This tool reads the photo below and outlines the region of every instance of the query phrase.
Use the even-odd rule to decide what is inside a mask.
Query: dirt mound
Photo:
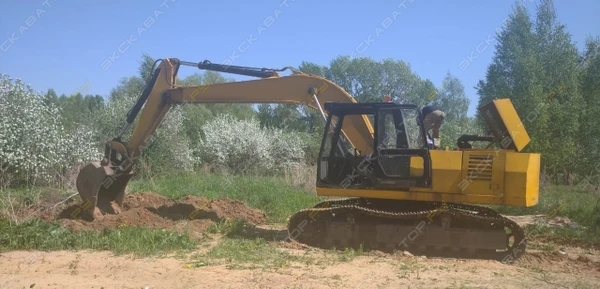
[[[80,218],[81,204],[70,205],[52,218],[73,231],[88,230],[99,230],[124,226],[141,226],[151,228],[161,228],[173,230],[180,232],[187,231],[193,234],[203,233],[210,225],[223,220],[231,220],[240,219],[255,225],[264,224],[267,220],[266,214],[259,210],[251,208],[241,201],[225,198],[214,200],[209,200],[203,197],[187,196],[178,200],[172,200],[152,192],[144,192],[142,193],[128,194],[125,199],[122,213],[118,215],[106,215],[101,219],[91,222]]]

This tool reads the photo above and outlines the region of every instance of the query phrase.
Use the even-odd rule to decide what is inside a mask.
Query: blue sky
[[[470,113],[474,111],[478,99],[473,87],[483,78],[494,51],[494,32],[499,29],[510,12],[514,1],[489,1],[473,0],[451,1],[399,0],[358,1],[276,0],[247,1],[137,0],[76,1],[58,0],[5,0],[0,2],[0,72],[22,79],[36,90],[44,91],[53,87],[58,94],[77,92],[106,95],[122,78],[137,74],[138,62],[144,52],[155,58],[175,57],[187,61],[209,60],[218,64],[233,56],[234,65],[269,67],[297,66],[304,60],[325,65],[338,55],[367,56],[379,60],[388,57],[405,60],[420,77],[431,79],[438,86],[447,72],[451,72],[461,80],[471,101]],[[600,0],[565,1],[555,0],[559,21],[566,25],[578,47],[582,49],[586,36],[600,36]],[[182,77],[197,72],[194,68],[185,67],[179,72]],[[533,13],[538,0],[522,0]]]

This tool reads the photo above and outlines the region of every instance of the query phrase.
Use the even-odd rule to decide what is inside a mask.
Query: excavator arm
[[[169,110],[174,104],[193,103],[279,103],[302,104],[319,110],[325,119],[327,115],[322,108],[326,102],[357,102],[354,98],[336,84],[324,78],[296,71],[288,76],[281,76],[277,73],[287,69],[280,70],[215,64],[206,61],[198,63],[188,62],[173,58],[160,60],[160,65],[155,69],[142,94],[128,114],[125,122],[118,136],[106,144],[104,160],[97,162],[93,162],[85,166],[80,172],[76,182],[78,191],[83,201],[80,211],[83,217],[92,220],[100,218],[105,214],[117,214],[121,212],[125,194],[125,189],[133,173],[133,164],[142,153],[144,147],[162,121]],[[197,67],[201,69],[258,77],[254,80],[194,86],[178,86],[176,82],[178,69],[183,65]],[[373,150],[373,128],[367,116],[357,115],[344,118],[342,130],[350,144],[363,154],[371,154]],[[141,110],[139,119],[128,141],[123,141],[122,136],[134,122]]]

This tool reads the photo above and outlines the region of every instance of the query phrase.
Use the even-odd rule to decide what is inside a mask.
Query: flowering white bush
[[[94,126],[87,124],[79,124],[74,130],[68,133],[66,141],[66,145],[63,151],[63,158],[66,166],[93,161],[98,161],[102,159],[103,155],[102,151],[97,140],[98,130]]]
[[[43,94],[36,92],[20,80],[14,80],[3,74],[0,78],[0,183],[5,179],[20,181],[51,180],[60,173],[64,174],[71,166],[81,163],[100,160],[104,151],[104,143],[117,135],[129,111],[139,96],[131,85],[126,84],[113,91],[111,98],[103,108],[92,115],[84,123],[76,124],[70,132],[61,125],[61,109],[50,103],[45,102]],[[200,142],[195,148],[191,146],[184,126],[186,119],[181,106],[174,106],[169,112],[149,141],[142,154],[143,163],[150,165],[150,171],[154,172],[168,170],[190,171],[202,161],[239,172],[275,172],[299,165],[304,161],[303,142],[299,135],[287,133],[277,130],[261,130],[258,120],[240,121],[229,115],[220,115],[202,127]],[[123,137],[126,142],[132,131],[131,128]],[[140,170],[140,161],[135,166]],[[137,118],[132,127],[137,124]]]
[[[4,176],[10,175],[17,181],[24,181],[47,180],[55,173],[75,162],[97,157],[97,152],[90,141],[92,132],[88,128],[84,128],[71,134],[67,133],[61,124],[61,116],[59,108],[51,104],[44,103],[42,94],[36,92],[19,79],[14,80],[3,73],[0,77],[0,167]]]
[[[117,136],[121,129],[121,127],[125,121],[128,110],[133,106],[136,100],[137,96],[133,95],[134,94],[129,95],[117,92],[117,96],[106,102],[104,108],[98,111],[93,116],[92,114],[93,121],[98,131],[97,137],[102,146],[103,146],[105,142]]]
[[[192,171],[197,161],[190,146],[190,142],[187,137],[184,130],[184,117],[181,105],[171,108],[159,126],[147,145],[143,154],[145,159],[155,172],[165,169],[173,169],[183,171]]]
[[[269,151],[271,155],[271,158],[275,160],[275,170],[283,170],[299,166],[304,163],[305,158],[304,143],[300,135],[293,133],[285,133],[279,130],[269,130],[270,143]]]
[[[196,149],[203,162],[237,172],[271,172],[278,171],[287,167],[299,164],[304,160],[303,142],[297,135],[289,134],[274,130],[261,129],[258,119],[240,120],[226,114],[221,114],[201,127],[204,135]]]

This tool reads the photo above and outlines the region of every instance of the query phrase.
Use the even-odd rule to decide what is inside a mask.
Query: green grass
[[[311,263],[311,258],[304,255],[293,255],[269,244],[263,239],[224,238],[214,247],[205,254],[199,254],[195,256],[191,266],[198,267],[226,263],[229,269],[268,269],[289,267],[293,262]]]
[[[491,207],[503,214],[510,215],[523,215],[542,214],[550,217],[555,216],[562,216],[567,217],[578,224],[585,227],[586,229],[565,227],[566,228],[551,228],[544,226],[530,226],[526,229],[529,236],[543,236],[556,241],[565,242],[577,242],[590,245],[600,245],[600,195],[594,193],[577,186],[550,186],[547,188],[540,190],[539,202],[536,206],[528,208],[499,206],[493,206]]]
[[[195,250],[200,241],[191,239],[186,235],[163,230],[129,227],[99,232],[71,232],[58,224],[34,220],[23,223],[15,224],[0,220],[0,251],[19,250],[109,250],[118,254],[131,253],[140,256],[146,256],[174,252]],[[211,174],[179,174],[155,178],[151,180],[133,180],[128,187],[132,192],[152,191],[174,199],[189,195],[203,196],[212,199],[227,197],[244,201],[252,207],[263,210],[269,216],[269,221],[279,223],[283,222],[296,211],[312,206],[322,199],[288,183],[283,179],[275,177],[227,176]],[[493,208],[504,214],[512,215],[535,214],[552,214],[568,217],[587,229],[561,228],[552,228],[540,226],[530,226],[525,228],[529,236],[539,236],[554,243],[573,242],[584,245],[589,244],[600,245],[600,208],[595,207],[600,196],[576,187],[554,186],[541,191],[539,204],[532,208],[521,208],[494,206]],[[238,222],[218,223],[209,229],[209,234],[227,234],[222,242],[207,253],[199,257],[195,265],[199,265],[217,260],[228,260],[236,264],[254,263],[266,268],[286,266],[293,262],[308,262],[305,257],[294,256],[270,246],[263,240],[252,240],[236,237],[235,232],[242,230],[243,224]],[[57,196],[56,189],[38,188],[23,190],[11,190],[10,194],[27,203],[34,202],[36,197]],[[337,261],[349,261],[362,252],[337,252],[329,259]],[[66,192],[57,192],[61,197]]]
[[[525,227],[526,235],[529,236],[534,237],[538,239],[542,239],[546,242],[550,242],[550,244],[545,244],[546,248],[550,250],[556,249],[554,244],[574,245],[584,247],[600,247],[600,230],[597,228],[584,229],[564,227],[564,228],[543,226],[539,225],[534,225]]]
[[[0,251],[23,250],[40,250],[44,251],[89,249],[96,250],[108,250],[118,254],[132,253],[138,256],[148,256],[196,249],[199,241],[191,239],[185,234],[180,234],[165,230],[153,230],[145,228],[128,227],[98,232],[90,231],[72,232],[56,223],[36,219],[17,224],[4,220],[0,220]],[[188,195],[202,196],[211,199],[227,197],[244,201],[252,207],[263,210],[268,216],[271,222],[283,222],[296,211],[313,205],[322,199],[297,187],[290,185],[283,180],[275,177],[254,177],[195,174],[179,174],[156,178],[152,180],[135,180],[129,183],[129,189],[134,192],[151,191],[175,199]],[[262,262],[266,266],[276,266],[289,259],[286,254],[273,251],[259,243],[250,240],[238,239],[217,246],[208,257],[213,258],[225,255],[228,249],[243,250],[235,254],[243,258],[243,253],[257,253],[270,255],[269,260]],[[5,190],[1,194],[6,197],[9,192],[14,199],[14,205],[27,205],[48,197],[64,197],[66,192],[51,188],[41,187]],[[218,234],[227,233],[238,230],[241,225],[236,222],[224,224],[216,224],[209,229],[209,233]]]
[[[58,200],[61,200],[67,197],[69,193],[66,189],[58,187],[47,187],[49,186],[41,187],[42,186],[35,187],[31,186],[29,187],[24,187],[5,189],[0,189],[0,208],[5,208],[10,206],[10,204],[15,205],[30,205],[35,203],[41,199],[46,198],[50,196]]]
[[[211,174],[179,174],[173,176],[157,178],[151,181],[145,180],[132,181],[129,186],[130,190],[134,192],[151,191],[174,199],[189,195],[203,196],[209,199],[227,197],[244,201],[250,206],[264,211],[268,216],[271,222],[283,222],[296,211],[312,206],[322,199],[301,189],[288,184],[280,178],[272,177],[256,177],[236,176],[230,177]]]
[[[275,244],[270,244],[261,238],[250,239],[234,237],[225,237],[214,247],[204,254],[196,254],[193,258],[194,261],[190,263],[190,267],[198,267],[222,264],[227,264],[227,268],[232,269],[261,269],[265,270],[272,269],[287,268],[300,265],[310,265],[325,266],[340,262],[348,262],[363,254],[362,250],[358,250],[346,249],[342,251],[336,250],[327,250],[324,255],[311,255],[309,251],[302,254],[292,254],[282,249],[277,248]]]
[[[514,215],[549,214],[553,213],[559,216],[566,216],[584,226],[591,226],[600,224],[600,203],[598,202],[600,195],[591,192],[579,187],[573,186],[550,186],[550,187],[540,190],[539,201],[537,205],[529,208],[517,207],[493,206],[493,208],[504,214]]]
[[[133,254],[141,257],[158,255],[171,252],[184,252],[196,248],[196,243],[186,235],[163,230],[153,230],[145,228],[128,227],[111,230],[105,230],[101,232],[88,231],[72,232],[56,223],[36,219],[14,225],[6,220],[0,221],[0,252],[16,250],[39,250],[43,251],[91,249],[96,250],[108,250],[118,254]]]

